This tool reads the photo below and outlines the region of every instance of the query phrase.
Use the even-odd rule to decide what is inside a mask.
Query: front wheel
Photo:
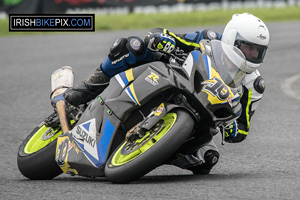
[[[191,132],[194,126],[194,121],[188,112],[179,108],[168,113],[158,122],[160,127],[158,132],[151,130],[146,132],[145,136],[132,142],[126,141],[121,144],[110,157],[107,162],[105,168],[105,174],[108,179],[109,180],[114,183],[128,183],[143,176],[155,168],[163,164],[184,142]],[[157,126],[153,127],[157,129]]]
[[[62,171],[58,165],[55,160],[55,156],[56,146],[58,136],[62,134],[60,126],[56,126],[55,128],[45,126],[45,121],[44,121],[36,127],[27,137],[20,146],[18,153],[17,159],[18,167],[21,173],[26,177],[30,179],[36,180],[47,179],[52,179],[62,173]],[[58,116],[54,113],[46,119],[52,118],[56,118]]]

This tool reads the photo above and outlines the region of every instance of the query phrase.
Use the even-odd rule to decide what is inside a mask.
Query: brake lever
[[[222,127],[221,125],[220,130],[222,137],[222,139],[221,144],[224,145],[225,145],[225,133],[223,125]]]

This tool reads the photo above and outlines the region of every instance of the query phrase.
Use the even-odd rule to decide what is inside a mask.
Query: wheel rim
[[[31,154],[36,152],[43,148],[55,140],[56,140],[58,136],[62,134],[62,132],[60,128],[58,128],[54,129],[50,127],[47,127],[44,125],[39,128],[27,143],[25,146],[24,151],[27,154]]]
[[[27,154],[31,154],[36,152],[40,150],[57,139],[59,135],[61,135],[63,134],[61,128],[59,127],[55,128],[49,127],[44,126],[46,125],[42,125],[33,135],[27,143],[24,148],[24,153]],[[70,120],[71,127],[72,126],[76,123],[75,122],[74,120]]]
[[[120,166],[124,164],[129,162],[145,152],[149,149],[165,135],[171,128],[174,124],[177,118],[177,114],[175,113],[169,113],[164,116],[161,120],[165,121],[164,122],[163,126],[159,132],[155,134],[151,133],[151,131],[147,131],[144,137],[133,142],[134,143],[128,144],[130,143],[126,140],[113,156],[111,163],[114,166]]]

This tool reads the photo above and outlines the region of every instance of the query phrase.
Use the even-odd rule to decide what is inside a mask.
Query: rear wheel
[[[145,136],[132,142],[126,141],[121,144],[110,157],[107,162],[105,168],[105,175],[112,183],[127,183],[141,177],[162,164],[182,145],[191,132],[194,126],[193,118],[184,110],[177,109],[166,114],[151,130],[146,132]]]
[[[63,172],[57,164],[55,160],[56,145],[58,136],[62,134],[60,126],[55,126],[55,128],[47,127],[45,123],[47,121],[45,120],[34,129],[27,137],[20,146],[18,153],[17,159],[18,167],[21,173],[26,177],[30,179],[36,180],[47,179],[52,179]],[[55,112],[46,119],[57,117]]]

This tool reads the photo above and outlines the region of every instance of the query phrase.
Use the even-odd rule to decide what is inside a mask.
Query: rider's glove
[[[225,127],[224,131],[225,133],[225,141],[229,143],[237,143],[243,141],[246,137],[247,135],[238,129],[238,123],[235,121]]]
[[[170,53],[174,51],[176,44],[175,39],[172,37],[164,33],[162,33],[158,35],[154,38],[154,40],[151,45],[152,45],[152,48],[164,51],[165,52]]]
[[[232,139],[236,138],[238,133],[238,129],[236,121],[232,122],[232,123],[227,125],[224,129],[225,133],[225,141],[228,142],[232,142]]]

